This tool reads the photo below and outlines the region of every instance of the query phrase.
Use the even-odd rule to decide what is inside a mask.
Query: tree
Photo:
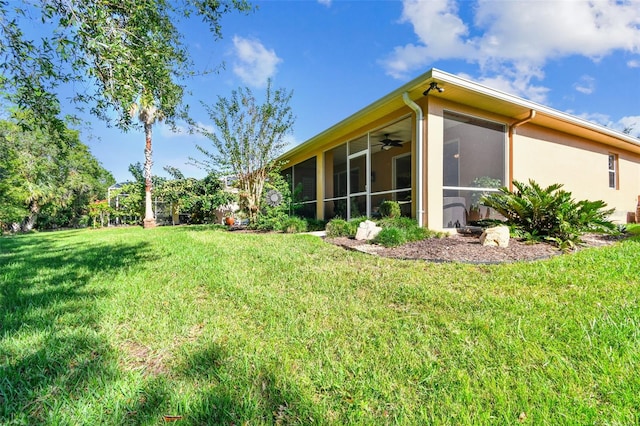
[[[0,123],[0,132],[0,233],[10,224],[19,222],[25,214],[24,206],[22,202],[19,188],[14,185],[14,174],[17,167],[17,160],[15,151],[7,149],[5,123]]]
[[[55,199],[59,199],[63,196],[62,177],[57,171],[60,149],[56,144],[46,138],[45,134],[36,131],[24,132],[15,124],[11,122],[3,122],[0,137],[0,150],[7,152],[2,167],[6,176],[3,180],[0,189],[3,194],[2,201],[11,207],[11,215],[5,215],[4,221],[12,223],[12,230],[32,231],[38,216],[43,205]]]
[[[145,156],[144,170],[145,190],[145,215],[143,221],[144,228],[150,228],[156,225],[152,207],[152,149],[152,127],[155,122],[164,119],[164,113],[155,107],[153,97],[147,95],[147,92],[144,92],[140,99],[140,105],[134,104],[131,109],[132,113],[138,112],[138,119],[144,125],[145,141],[145,148],[144,152]]]
[[[192,194],[185,204],[185,208],[190,215],[190,223],[213,223],[216,218],[215,212],[222,206],[228,205],[237,200],[236,195],[226,190],[220,177],[214,173],[210,173],[204,178],[197,181]]]
[[[202,127],[197,130],[211,140],[215,151],[210,151],[198,145],[197,149],[207,158],[196,162],[211,170],[234,175],[238,186],[241,206],[247,213],[252,223],[256,220],[265,183],[270,173],[280,167],[276,160],[286,145],[285,136],[291,133],[295,119],[289,105],[292,93],[282,89],[272,90],[272,83],[269,79],[266,91],[264,103],[260,104],[249,88],[234,90],[229,99],[219,97],[215,105],[205,107],[218,132],[212,132]]]
[[[62,144],[57,160],[57,170],[60,174],[61,197],[61,202],[55,201],[44,205],[40,213],[37,224],[38,228],[52,229],[62,227],[77,227],[86,223],[88,206],[95,200],[106,198],[108,189],[115,181],[111,173],[104,169],[98,161],[91,153],[88,147],[80,141],[78,132],[70,129],[66,143]]]
[[[55,226],[69,226],[86,210],[89,202],[106,194],[106,189],[113,181],[113,177],[103,169],[79,138],[78,131],[66,129],[58,134],[47,133],[39,130],[24,130],[14,121],[0,121],[0,222],[11,225],[12,230],[30,231],[37,225],[41,213],[46,212],[47,219],[39,222],[43,225],[49,222]],[[23,111],[21,121],[27,123],[30,117]]]
[[[113,217],[115,216],[117,224],[125,223],[126,224],[140,224],[142,221],[142,209],[144,197],[144,187],[140,192],[140,184],[133,182],[129,182],[121,184],[111,191],[111,200],[115,200],[112,210]]]
[[[75,100],[84,105],[89,104],[93,114],[127,132],[135,126],[132,109],[139,112],[138,117],[145,130],[145,174],[148,195],[146,199],[151,199],[151,125],[161,116],[171,123],[187,114],[181,106],[184,93],[183,79],[192,74],[192,62],[176,25],[180,18],[197,14],[207,23],[215,38],[221,37],[220,17],[234,10],[248,12],[252,7],[244,0],[183,0],[179,2],[167,0],[144,1],[134,0],[42,0],[33,6],[15,5],[9,7],[8,2],[0,1],[0,89],[19,107],[33,110],[44,128],[55,129],[61,128],[60,103],[55,91],[61,83],[89,80],[87,92],[76,93]],[[54,26],[54,32],[37,43],[24,37],[25,22],[40,9],[43,28]],[[153,225],[151,205],[146,203],[145,223]]]
[[[147,192],[147,180],[145,175],[144,166],[139,162],[129,165],[128,170],[134,178],[133,182],[128,182],[120,186],[116,191],[112,192],[112,196],[124,195],[120,200],[119,208],[116,213],[128,218],[127,223],[143,223],[145,217],[145,213],[147,209],[147,202],[146,198]],[[152,176],[151,186],[155,188],[161,188],[164,183],[164,178],[156,176]]]
[[[100,220],[100,227],[104,227],[105,216],[107,216],[111,213],[111,209],[107,201],[108,200],[96,200],[89,205],[88,212],[92,222],[93,228],[97,227],[97,223],[98,217]]]
[[[166,171],[174,178],[163,182],[157,194],[161,197],[163,201],[171,204],[172,222],[176,224],[178,215],[182,212],[189,214],[189,223],[212,223],[215,219],[215,211],[222,206],[230,204],[236,200],[235,194],[226,191],[219,177],[213,173],[200,180],[193,178],[185,178],[182,172],[172,167],[165,167]]]
[[[179,215],[186,205],[189,205],[197,180],[193,178],[185,178],[184,174],[177,168],[165,166],[165,170],[174,178],[166,181],[156,194],[160,196],[164,202],[170,203],[171,209],[172,225],[175,225],[179,223]]]

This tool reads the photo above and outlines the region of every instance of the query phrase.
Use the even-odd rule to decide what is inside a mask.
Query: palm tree
[[[156,222],[153,211],[152,202],[152,175],[151,170],[153,162],[152,159],[152,126],[157,121],[162,121],[164,118],[162,111],[156,108],[153,101],[153,97],[148,95],[148,92],[144,92],[140,97],[140,103],[131,105],[130,113],[133,117],[137,112],[139,121],[144,125],[145,137],[146,141],[145,148],[145,160],[143,169],[145,181],[145,214],[143,222],[144,228],[152,228],[156,226]]]

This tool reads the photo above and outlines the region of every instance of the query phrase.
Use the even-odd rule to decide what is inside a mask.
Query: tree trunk
[[[174,226],[180,223],[179,216],[179,209],[177,204],[176,203],[172,203],[171,205],[172,221],[172,225],[174,225]]]
[[[23,221],[20,227],[22,232],[29,232],[33,230],[39,211],[40,207],[36,201],[31,201],[29,205],[29,213],[27,217]]]
[[[152,162],[152,124],[147,122],[144,125],[146,142],[145,149],[144,178],[145,176],[145,215],[143,223],[144,228],[152,228],[156,226],[156,222],[153,211],[152,202],[152,176],[151,172]]]

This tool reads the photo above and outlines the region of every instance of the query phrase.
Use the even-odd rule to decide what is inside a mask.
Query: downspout
[[[416,144],[416,158],[417,156],[416,168],[417,173],[416,180],[416,214],[419,228],[423,226],[423,216],[424,212],[423,199],[423,156],[424,134],[424,116],[422,108],[412,100],[407,92],[403,92],[403,100],[416,114]]]
[[[509,126],[508,134],[509,140],[509,179],[508,186],[509,190],[513,190],[513,137],[515,133],[516,128],[534,119],[536,115],[536,111],[533,109],[531,109],[528,116],[521,120],[517,121]]]

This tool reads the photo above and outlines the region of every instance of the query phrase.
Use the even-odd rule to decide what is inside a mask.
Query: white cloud
[[[636,137],[640,137],[640,115],[638,116],[628,116],[624,117],[619,120],[614,124],[614,128],[621,131],[625,131],[629,130],[629,134]]]
[[[214,126],[209,124],[206,124],[201,122],[197,122],[196,125],[198,127],[210,133],[215,133],[216,130]]]
[[[532,82],[533,78],[542,80],[544,76],[543,70],[537,68],[515,67],[509,67],[505,66],[499,75],[489,76],[483,76],[475,78],[466,74],[460,74],[461,77],[475,81],[488,87],[518,96],[524,97],[535,102],[545,103],[547,94],[551,90],[545,86],[536,85]]]
[[[632,136],[640,138],[640,116],[625,116],[614,122],[609,115],[598,113],[592,113],[590,114],[578,114],[577,116],[591,122],[602,125],[611,129],[627,133]]]
[[[330,7],[332,3],[332,0],[318,0],[318,3],[325,6]]]
[[[575,54],[597,59],[618,49],[632,52],[640,50],[640,1],[632,0],[621,2],[611,0],[605,1],[561,1],[552,3],[537,1],[517,1],[497,2],[489,0],[479,0],[475,18],[475,24],[486,31],[477,41],[481,57],[490,57],[518,61],[523,60],[540,64],[544,63],[547,59]]]
[[[531,85],[531,80],[541,78],[543,68],[548,60],[573,55],[586,56],[596,61],[616,50],[640,54],[640,0],[608,0],[588,1],[582,0],[553,2],[528,0],[514,1],[477,0],[473,5],[455,0],[404,0],[401,21],[412,24],[418,42],[396,47],[390,55],[382,61],[388,74],[396,78],[407,78],[409,73],[424,67],[437,60],[462,59],[479,65],[486,80],[496,79],[512,92],[532,95],[542,101],[547,89]],[[458,3],[473,11],[473,22],[464,22],[458,12]],[[640,61],[628,61],[627,66],[640,66]],[[581,83],[577,88],[589,90],[590,86]]]
[[[238,36],[234,36],[233,41],[235,52],[236,60],[233,67],[234,72],[245,84],[256,87],[262,87],[266,86],[267,80],[275,74],[277,65],[282,61],[276,54],[274,50],[267,49],[259,40],[243,38]]]
[[[509,75],[509,72],[504,75],[500,75],[492,77],[483,77],[478,80],[478,82],[494,89],[500,90],[508,93],[527,98],[535,102],[544,103],[549,89],[543,86],[539,86],[532,84],[532,74]]]
[[[567,113],[583,119],[606,127],[611,127],[613,123],[608,115],[600,113],[587,113],[579,114],[572,110],[568,110]]]
[[[627,66],[630,68],[640,68],[640,60],[630,60],[627,62]]]
[[[298,145],[301,141],[297,139],[294,135],[285,135],[283,141],[284,141],[286,145],[283,149],[283,152],[286,152],[291,149]]]
[[[473,54],[473,48],[464,42],[464,37],[468,35],[468,27],[457,15],[457,6],[455,2],[448,0],[421,1],[417,0],[404,0],[403,5],[403,13],[400,22],[407,22],[411,23],[420,43],[396,47],[390,57],[384,61],[388,73],[396,78],[404,78],[409,71],[420,67],[436,59],[445,59],[457,57],[466,57]]]
[[[585,75],[580,78],[579,82],[575,83],[574,87],[578,92],[589,95],[593,93],[595,89],[595,79],[590,76]]]

